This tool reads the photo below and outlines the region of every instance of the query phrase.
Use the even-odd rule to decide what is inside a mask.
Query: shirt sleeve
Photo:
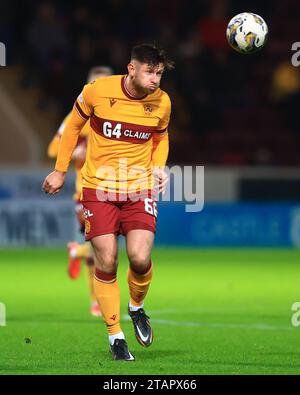
[[[162,104],[163,108],[162,116],[159,123],[157,130],[158,133],[162,133],[166,131],[168,127],[170,119],[171,109],[171,102],[169,97],[165,92],[165,96]]]
[[[157,167],[164,167],[166,164],[168,156],[169,150],[169,139],[168,132],[166,131],[162,133],[155,133],[153,136],[152,157],[152,166]]]
[[[152,166],[157,167],[164,167],[167,161],[169,150],[169,140],[168,127],[170,119],[171,109],[171,102],[169,97],[166,93],[164,98],[163,107],[163,115],[159,123],[157,130],[153,135],[152,158]]]
[[[83,118],[78,112],[76,105],[77,100],[75,103],[70,117],[66,123],[63,133],[61,137],[58,152],[55,168],[55,170],[63,172],[67,171],[71,160],[73,152],[77,144],[78,139],[81,131],[86,122],[89,117]]]
[[[61,137],[65,128],[65,126],[69,119],[71,115],[71,113],[69,113],[64,119],[62,123],[61,123],[57,132],[51,141],[48,146],[48,157],[52,158],[56,158],[58,153],[59,145]]]
[[[94,87],[93,81],[92,83],[85,85],[82,91],[77,98],[74,105],[75,109],[80,117],[85,120],[87,120],[92,116],[93,112]]]
[[[61,137],[58,133],[53,137],[53,138],[49,144],[48,147],[47,153],[49,158],[56,158],[57,156],[59,145]]]

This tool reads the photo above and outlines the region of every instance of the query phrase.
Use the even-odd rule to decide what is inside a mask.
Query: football
[[[249,54],[256,52],[264,47],[267,41],[268,35],[268,27],[266,23],[262,17],[256,14],[248,12],[244,12],[237,15],[231,19],[227,27],[226,33],[228,42],[232,48],[240,53]]]

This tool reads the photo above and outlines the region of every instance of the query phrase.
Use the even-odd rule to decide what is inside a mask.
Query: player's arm
[[[60,135],[56,134],[55,135],[51,141],[48,146],[48,152],[47,150],[48,156],[48,157],[53,159],[57,157],[59,145],[61,137]]]
[[[87,139],[86,137],[82,138],[81,139],[81,140],[77,145],[74,151],[73,150],[72,158],[75,162],[77,167],[82,167],[83,164],[85,160],[86,155],[86,151]],[[59,146],[62,134],[65,127],[65,120],[64,122],[59,129],[59,130],[55,135],[51,141],[48,146],[48,157],[54,159],[56,159],[58,154]],[[63,125],[63,130],[62,128]]]
[[[59,148],[60,140],[66,125],[71,115],[71,113],[69,113],[64,119],[52,140],[51,141],[48,146],[48,157],[55,159],[57,158]]]
[[[152,159],[153,173],[156,183],[156,188],[158,189],[158,193],[162,192],[164,193],[167,185],[168,179],[167,173],[164,170],[167,161],[169,149],[169,144],[168,131],[161,133],[158,132],[154,133],[153,138]]]
[[[59,192],[63,185],[65,176],[72,158],[72,155],[77,143],[79,135],[84,125],[92,114],[93,110],[92,102],[91,98],[92,94],[92,85],[90,84],[85,86],[85,88],[76,101],[73,108],[69,119],[65,126],[65,128],[60,141],[58,153],[55,168],[55,170],[47,176],[43,184],[43,190],[47,193],[54,194]]]
[[[164,169],[167,161],[169,150],[169,144],[168,127],[170,118],[171,108],[171,103],[169,97],[167,97],[165,108],[164,115],[161,120],[159,130],[153,134],[152,159],[153,174],[155,179],[157,183],[158,192],[164,192],[168,181],[168,177]]]
[[[81,141],[79,142],[78,143],[73,153],[72,158],[74,161],[76,169],[77,168],[82,168],[86,159],[86,151],[87,143],[87,139],[86,137],[84,138],[80,138]]]
[[[54,194],[60,191],[64,183],[64,179],[70,163],[74,149],[75,149],[80,132],[86,121],[77,114],[77,110],[73,108],[70,119],[60,140],[57,158],[55,168],[55,170],[47,176],[43,184],[43,190],[47,193]]]
[[[152,157],[152,163],[153,167],[159,167],[164,168],[166,164],[168,156],[169,150],[169,140],[168,131],[166,130],[162,132],[155,132],[153,135]]]

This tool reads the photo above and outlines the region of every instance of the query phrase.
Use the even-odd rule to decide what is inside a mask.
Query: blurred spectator
[[[49,2],[39,4],[33,24],[28,27],[27,36],[28,49],[26,61],[27,65],[24,83],[26,85],[30,85],[34,82],[40,84],[43,93],[39,105],[42,108],[52,101],[59,100],[61,93],[64,69],[66,64],[68,48],[68,41],[61,21],[57,14],[55,6]]]
[[[282,112],[284,124],[295,130],[299,130],[298,117],[300,98],[300,73],[299,68],[295,67],[289,62],[285,61],[279,63],[273,72],[271,90],[271,100],[278,111]]]
[[[210,7],[208,15],[201,17],[199,21],[199,31],[202,38],[202,41],[205,47],[213,49],[221,49],[228,48],[228,46],[225,33],[228,21],[226,17],[227,13],[227,0],[216,0],[210,3]]]
[[[289,59],[291,44],[297,37],[300,8],[297,0],[275,1],[241,0],[198,0],[187,2],[179,0],[133,0],[129,3],[121,0],[93,0],[66,2],[55,0],[40,3],[30,0],[25,3],[12,0],[5,6],[5,11],[0,17],[5,27],[6,36],[14,45],[9,52],[12,59],[24,65],[23,86],[36,86],[42,92],[38,107],[55,109],[59,118],[68,112],[84,83],[87,70],[94,64],[105,63],[111,65],[117,74],[126,73],[124,66],[129,59],[129,52],[132,45],[143,42],[155,42],[166,50],[171,58],[175,60],[176,69],[164,76],[162,85],[173,98],[172,127],[175,145],[172,149],[171,158],[175,161],[179,158],[186,158],[182,153],[185,139],[197,162],[247,165],[257,163],[266,164],[287,163],[288,155],[278,158],[278,145],[300,146],[296,113],[299,105],[299,70],[286,63],[279,63],[272,76],[271,72],[277,59]],[[246,56],[234,52],[227,43],[225,32],[228,21],[238,13],[250,9],[260,14],[266,19],[270,29],[269,43],[260,53]],[[295,151],[293,162],[300,161],[300,154]],[[286,136],[277,145],[274,136]],[[10,23],[4,23],[7,17]]]

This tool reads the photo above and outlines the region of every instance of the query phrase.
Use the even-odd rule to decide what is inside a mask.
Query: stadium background
[[[205,207],[201,213],[185,213],[183,203],[161,203],[155,255],[158,262],[156,286],[149,301],[161,335],[162,350],[160,360],[147,349],[146,366],[138,365],[136,373],[299,373],[300,359],[293,346],[299,343],[297,329],[291,326],[291,306],[300,296],[297,282],[300,239],[300,138],[297,112],[300,100],[300,68],[291,66],[292,44],[300,40],[298,23],[300,7],[296,0],[278,1],[156,1],[61,1],[41,2],[12,0],[0,6],[0,41],[6,44],[7,66],[0,68],[0,107],[1,123],[0,172],[0,299],[7,307],[7,327],[1,329],[7,333],[0,373],[99,373],[97,352],[91,356],[87,371],[80,355],[83,351],[78,347],[78,355],[70,354],[69,367],[61,355],[57,366],[53,351],[54,338],[42,345],[51,359],[44,365],[39,346],[28,351],[22,343],[23,337],[47,338],[54,322],[58,332],[78,336],[68,325],[77,322],[82,338],[88,326],[91,347],[96,347],[91,333],[99,333],[98,324],[91,323],[85,311],[87,300],[84,280],[70,284],[65,273],[66,257],[64,244],[74,237],[75,222],[71,197],[73,192],[73,174],[69,174],[65,188],[59,196],[47,197],[41,191],[41,183],[54,164],[46,156],[47,145],[84,84],[89,68],[95,65],[110,65],[116,73],[125,73],[131,46],[138,43],[155,41],[164,48],[176,63],[176,69],[163,77],[162,87],[170,94],[173,104],[170,131],[170,165],[199,165],[205,167]],[[250,10],[264,17],[270,29],[269,42],[264,50],[251,56],[238,55],[228,46],[224,33],[229,19],[237,13]],[[199,345],[204,357],[188,358],[184,344],[177,345],[180,359],[167,341],[168,325],[175,329],[173,341],[199,331]],[[66,351],[63,334],[56,346]],[[123,251],[120,277],[127,266]],[[189,353],[199,347],[187,340]],[[100,373],[110,372],[111,365],[106,369],[101,367]],[[180,281],[184,272],[187,279],[183,285]],[[117,368],[114,373],[132,372]],[[185,365],[179,363],[182,357],[189,362]],[[230,336],[232,330],[237,332],[233,341]]]

